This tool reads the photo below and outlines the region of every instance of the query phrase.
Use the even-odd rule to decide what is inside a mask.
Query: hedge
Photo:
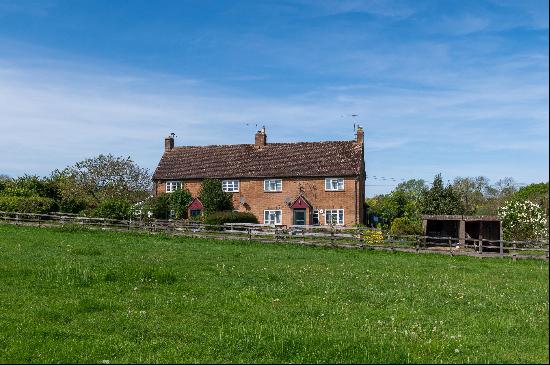
[[[252,213],[244,212],[225,211],[209,213],[204,219],[204,224],[213,225],[222,225],[226,223],[258,223],[258,219]]]
[[[54,199],[43,197],[32,196],[28,197],[14,196],[0,196],[0,211],[13,212],[46,214],[53,211],[57,211],[57,204]]]
[[[131,210],[131,206],[130,203],[124,200],[112,199],[107,199],[99,204],[92,212],[91,216],[97,217],[113,219],[121,220],[129,218]]]

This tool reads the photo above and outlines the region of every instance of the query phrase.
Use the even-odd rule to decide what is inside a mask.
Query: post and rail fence
[[[479,239],[467,239],[462,242],[457,237],[437,237],[418,235],[392,235],[375,228],[336,226],[295,226],[237,223],[227,223],[223,225],[211,225],[180,220],[137,219],[119,220],[103,218],[84,217],[72,214],[44,214],[9,212],[0,212],[0,221],[17,225],[32,225],[42,227],[83,227],[110,230],[135,231],[202,238],[242,240],[269,243],[285,243],[342,248],[349,248],[396,251],[416,253],[441,253],[451,255],[462,255],[480,257],[509,257],[515,260],[519,258],[533,258],[549,260],[549,241],[514,241]]]

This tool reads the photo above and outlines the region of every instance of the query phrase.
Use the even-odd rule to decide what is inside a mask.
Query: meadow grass
[[[548,363],[549,320],[548,315],[548,263],[541,260],[484,259],[427,254],[396,253],[212,240],[118,232],[25,227],[0,224],[0,362],[104,362],[215,362],[272,362],[449,363]]]

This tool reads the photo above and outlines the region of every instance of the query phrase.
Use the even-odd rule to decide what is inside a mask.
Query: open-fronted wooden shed
[[[464,243],[468,240],[482,240],[480,239],[495,241],[502,239],[502,226],[500,218],[496,216],[479,216],[457,215],[422,215],[424,235],[430,237],[450,237],[457,238],[460,243]]]

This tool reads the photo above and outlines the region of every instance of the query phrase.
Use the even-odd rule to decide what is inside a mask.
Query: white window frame
[[[239,192],[240,184],[239,180],[234,179],[231,179],[227,180],[222,180],[222,190],[225,192]]]
[[[265,179],[264,182],[264,192],[281,192],[282,190],[282,179]],[[274,184],[274,189],[273,187]]]
[[[165,192],[167,193],[171,193],[179,189],[181,189],[182,185],[182,182],[180,181],[166,181],[165,186]]]
[[[264,224],[275,225],[282,225],[282,210],[264,210]],[[272,218],[271,214],[274,214],[274,218],[272,222]],[[277,221],[277,217],[278,215],[278,219]]]
[[[344,178],[325,178],[325,191],[344,191]]]
[[[329,209],[325,210],[325,224],[328,225],[333,225],[331,224],[338,225],[344,225],[345,219],[344,221],[345,217],[344,209]],[[335,214],[336,216],[336,223],[329,222],[329,216],[331,217],[330,220],[332,220],[332,216]]]
[[[312,213],[312,225],[320,225],[320,214],[318,209],[314,209]],[[316,221],[317,221],[317,223],[313,223]]]

